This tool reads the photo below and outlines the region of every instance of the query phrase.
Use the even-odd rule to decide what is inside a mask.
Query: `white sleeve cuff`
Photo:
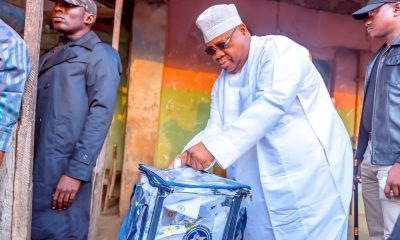
[[[214,136],[209,138],[203,139],[203,143],[205,146],[214,157],[217,162],[218,160],[218,164],[224,169],[226,169],[237,160],[237,158],[241,155],[237,148],[229,141],[225,140],[221,140],[224,138],[222,137],[218,137]]]

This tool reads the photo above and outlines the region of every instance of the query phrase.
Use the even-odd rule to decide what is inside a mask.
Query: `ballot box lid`
[[[144,164],[139,164],[139,170],[148,177],[150,184],[158,186],[171,187],[196,188],[220,189],[235,190],[243,189],[244,190],[251,190],[250,186],[206,172],[207,171],[200,171],[187,167],[182,167],[170,169],[161,170],[155,169]]]

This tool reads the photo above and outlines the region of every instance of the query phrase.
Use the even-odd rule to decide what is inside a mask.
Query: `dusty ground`
[[[98,230],[96,240],[110,240],[117,239],[120,227],[122,223],[122,219],[117,216],[119,215],[108,215],[104,216],[104,215],[100,217],[99,222]]]

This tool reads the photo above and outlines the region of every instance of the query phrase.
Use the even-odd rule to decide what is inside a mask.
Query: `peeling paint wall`
[[[355,132],[356,121],[356,111],[357,97],[356,93],[357,89],[358,71],[358,52],[356,51],[344,49],[340,49],[336,51],[335,59],[335,63],[334,93],[334,97],[336,104],[336,108],[344,123],[347,129],[350,136],[358,133]]]
[[[146,0],[135,0],[135,7],[132,34],[132,43],[130,53],[130,72],[128,84],[128,94],[127,99],[128,103],[124,157],[124,164],[122,174],[122,179],[120,201],[120,213],[123,217],[129,208],[130,198],[133,186],[138,181],[140,174],[137,167],[139,163],[154,165],[154,154],[156,150],[157,134],[159,122],[160,101],[161,83],[164,65],[164,58],[165,38],[167,23],[167,5],[148,4]]]

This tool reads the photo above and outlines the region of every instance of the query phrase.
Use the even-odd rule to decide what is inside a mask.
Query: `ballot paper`
[[[196,194],[184,194],[173,194],[167,197],[164,204],[167,209],[174,211],[187,216],[194,219],[198,218],[200,211],[201,213],[201,217],[206,218],[212,217],[216,213],[213,214],[216,210],[215,206],[220,205],[225,201],[225,196],[216,196],[204,195],[204,196]]]
[[[212,229],[212,233],[213,239],[222,239],[223,237],[224,232],[222,231],[221,230],[221,226],[225,226],[228,218],[229,208],[225,207],[221,207],[215,211],[217,211],[219,213],[215,215],[214,220],[213,227],[210,229]]]
[[[222,205],[225,201],[225,196],[215,196],[213,197],[207,197],[206,201],[203,201],[200,208],[200,212],[199,213],[200,217],[207,219],[213,219],[221,210],[222,212]]]
[[[189,217],[195,219],[197,218],[199,213],[202,201],[201,197],[197,198],[193,198],[188,200],[180,201],[166,205],[164,206],[168,209],[184,215]]]

